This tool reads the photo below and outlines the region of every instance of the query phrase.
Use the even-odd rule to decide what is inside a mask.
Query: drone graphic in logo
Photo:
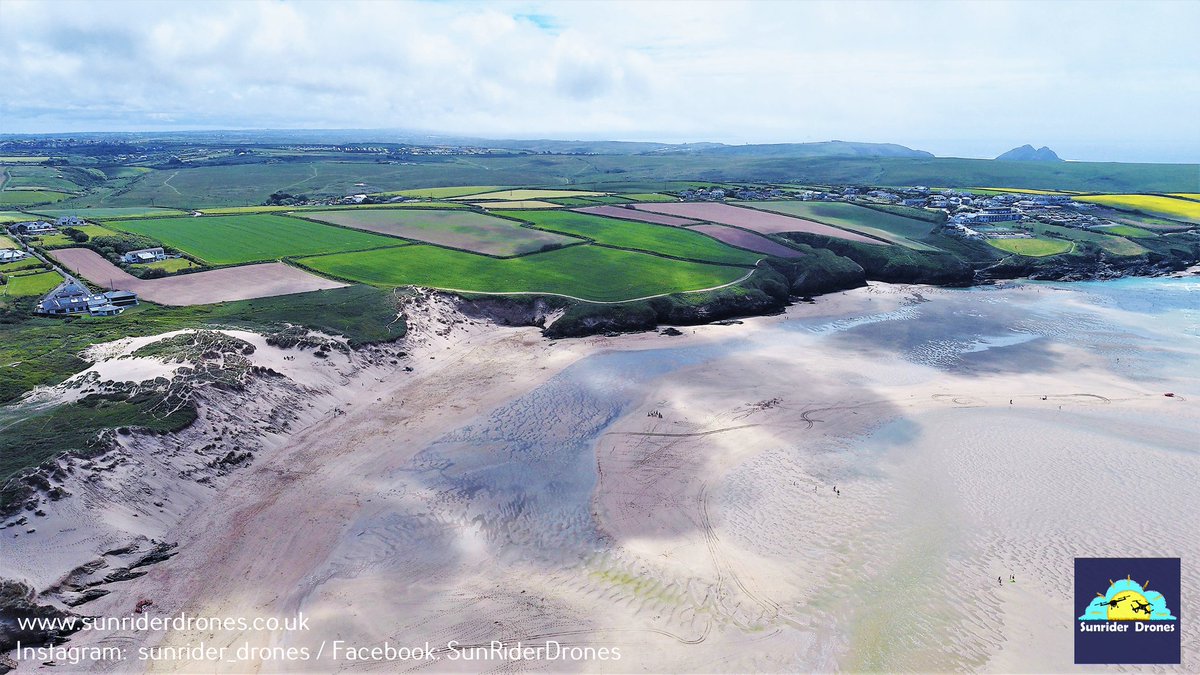
[[[1142,584],[1135,583],[1128,574],[1126,579],[1113,582],[1110,578],[1107,593],[1097,593],[1097,597],[1089,604],[1086,611],[1079,619],[1091,621],[1120,621],[1173,620],[1177,618],[1170,611],[1162,594],[1148,589],[1149,581]]]

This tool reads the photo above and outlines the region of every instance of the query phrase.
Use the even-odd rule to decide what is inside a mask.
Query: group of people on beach
[[[998,576],[997,578],[999,586],[1003,586],[1004,581],[1003,581],[1002,577]],[[1014,574],[1010,574],[1009,581],[1011,583],[1015,583],[1015,576]]]

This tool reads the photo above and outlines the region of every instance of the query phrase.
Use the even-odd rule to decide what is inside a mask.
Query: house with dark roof
[[[73,316],[86,314],[96,316],[111,316],[122,313],[126,307],[138,305],[137,295],[131,292],[114,290],[100,293],[94,293],[78,280],[68,276],[65,281],[44,297],[35,307],[35,313],[52,316]]]
[[[35,235],[46,234],[56,232],[56,228],[53,224],[43,221],[25,221],[11,224],[8,229],[14,234],[21,235]]]

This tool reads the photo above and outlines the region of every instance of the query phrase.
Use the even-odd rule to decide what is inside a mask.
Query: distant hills
[[[996,157],[995,160],[1006,161],[1026,161],[1057,162],[1064,161],[1052,150],[1046,146],[1036,149],[1028,143],[1019,147],[1014,148]]]
[[[898,144],[849,142],[835,140],[826,142],[736,145],[713,144],[693,150],[691,154],[752,157],[782,157],[795,158],[818,157],[876,158],[885,157],[916,158],[934,158],[932,153],[912,149]],[[690,146],[671,146],[667,151],[687,150]]]
[[[820,142],[731,145],[720,143],[690,143],[676,144],[645,142],[602,141],[524,140],[444,137],[436,139],[442,143],[449,142],[519,151],[558,154],[645,155],[689,155],[768,158],[817,158],[821,157],[866,158],[900,157],[905,158],[933,158],[933,154],[896,144],[835,141]],[[435,137],[420,139],[427,142]]]

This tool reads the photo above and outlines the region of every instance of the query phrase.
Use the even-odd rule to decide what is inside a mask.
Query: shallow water
[[[594,514],[598,438],[669,378],[678,385],[695,369],[738,363],[737,359],[785,355],[786,367],[802,374],[806,358],[834,359],[846,350],[879,358],[880,372],[863,373],[864,391],[883,382],[904,389],[908,376],[924,367],[928,378],[1042,374],[1078,367],[1079,353],[1088,354],[1088,365],[1143,385],[1168,380],[1180,391],[1180,374],[1200,371],[1200,336],[1196,334],[1198,284],[1191,280],[1141,279],[1109,284],[1011,284],[1004,287],[905,290],[899,309],[892,298],[877,313],[801,318],[760,326],[705,345],[602,353],[582,359],[531,392],[490,411],[423,448],[408,466],[388,477],[396,500],[356,522],[332,563],[334,576],[355,577],[366,567],[378,568],[418,589],[455,588],[455,579],[487,578],[490,568],[530,570],[594,590],[580,566],[594,554],[614,549]],[[847,669],[944,670],[979,668],[995,645],[999,599],[958,602],[947,589],[970,588],[978,567],[993,581],[992,560],[1024,559],[1049,581],[1076,540],[1067,535],[1093,533],[1086,523],[1072,521],[1071,532],[1043,525],[1039,514],[1022,508],[1044,499],[1008,458],[1007,433],[1028,427],[1020,446],[1033,454],[1015,463],[1041,467],[1039,476],[1061,476],[1080,460],[1038,450],[1043,437],[1086,438],[1099,453],[1093,471],[1123,473],[1131,448],[1170,449],[1170,439],[1155,447],[1108,430],[1063,431],[1054,425],[1088,424],[1073,411],[1053,423],[1005,406],[972,410],[950,398],[943,410],[890,416],[872,433],[849,438],[817,431],[792,444],[793,432],[781,435],[780,447],[757,455],[712,482],[714,518],[732,546],[770,559],[802,561],[816,545],[851,564],[829,570],[823,598],[783,602],[794,616],[814,615],[838,627],[829,649]],[[800,499],[808,499],[810,483],[792,484],[803,476],[853,485],[845,499],[862,498],[857,526],[847,519],[844,541],[836,541],[838,530],[771,529],[771,519],[793,518]],[[975,517],[973,501],[953,496],[955,481],[962,490],[996,495],[985,503],[1007,505],[995,530],[958,528]],[[1042,536],[1036,557],[1018,539],[1029,530]],[[930,448],[948,443],[969,451],[945,456]],[[1014,475],[990,484],[997,462]],[[694,598],[696,616],[711,596],[701,590]],[[1165,542],[1178,535],[1166,523],[1146,523],[1163,530]],[[1078,394],[1065,391],[1058,397],[1080,409]],[[960,635],[962,642],[949,651],[941,636]],[[1053,509],[1067,514],[1072,502],[1065,497]],[[827,511],[824,524],[835,523],[842,512]],[[1072,485],[1062,491],[1069,496],[1085,489]],[[730,383],[753,392],[753,382]],[[1166,475],[1167,462],[1149,468]],[[920,602],[893,602],[913,594]],[[1114,411],[1134,421],[1138,413]],[[777,616],[766,611],[765,626]]]
[[[1109,357],[1112,367],[1133,378],[1151,381],[1196,364],[1200,349],[1178,350],[1179,328],[1194,325],[1200,315],[1197,299],[1200,283],[1189,279],[1125,279],[1115,282],[1072,284],[1023,284],[955,290],[923,289],[896,310],[841,319],[795,319],[748,337],[734,337],[710,345],[600,353],[571,366],[540,387],[440,439],[418,453],[404,480],[436,493],[446,519],[477,523],[493,542],[518,545],[570,557],[600,544],[590,516],[590,498],[596,480],[591,447],[606,428],[627,412],[653,381],[671,372],[742,353],[764,344],[812,348],[813,337],[833,348],[892,352],[911,362],[958,374],[979,375],[1001,372],[1046,372],[1064,366],[1052,348],[1055,342],[1078,346]]]

